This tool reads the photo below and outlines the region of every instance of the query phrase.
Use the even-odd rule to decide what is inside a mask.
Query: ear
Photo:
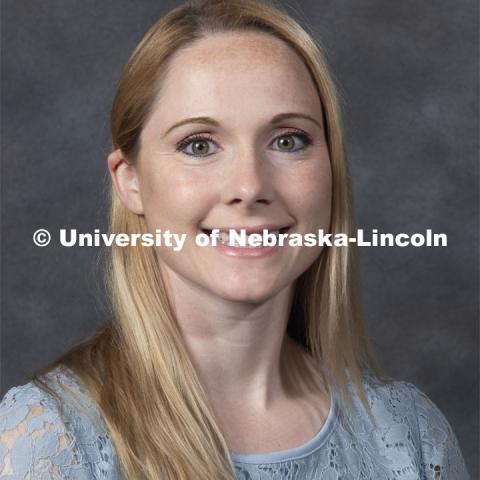
[[[138,175],[138,173],[134,165],[128,163],[120,149],[117,149],[110,154],[107,159],[108,167],[116,193],[124,206],[131,211],[139,215],[143,214],[143,206],[140,194]]]

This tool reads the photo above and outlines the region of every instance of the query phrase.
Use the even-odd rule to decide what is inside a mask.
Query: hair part
[[[234,469],[222,431],[188,355],[161,277],[153,249],[139,246],[122,248],[113,245],[107,253],[106,276],[112,302],[113,318],[90,337],[34,373],[32,379],[43,389],[42,375],[60,365],[66,366],[83,381],[100,411],[110,432],[123,471],[128,479],[154,479],[185,480],[212,478],[220,480],[235,480]],[[321,101],[333,179],[330,233],[355,234],[352,194],[343,141],[343,126],[335,87],[322,52],[308,33],[290,16],[266,1],[242,0],[198,0],[185,3],[170,11],[149,29],[132,54],[121,75],[111,113],[111,131],[114,150],[118,148],[134,164],[140,150],[140,136],[168,70],[169,60],[175,53],[201,39],[216,33],[254,31],[273,35],[287,44],[300,56],[311,75]],[[339,389],[345,408],[351,407],[348,383],[353,382],[367,411],[371,415],[362,381],[366,374],[385,382],[389,381],[376,362],[361,313],[358,295],[355,250],[353,245],[340,248],[325,248],[317,260],[297,280],[287,333],[305,348],[321,371],[329,388]],[[110,233],[147,233],[144,217],[126,210],[111,187]]]

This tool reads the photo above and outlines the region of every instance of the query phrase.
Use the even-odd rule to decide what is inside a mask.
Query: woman
[[[455,435],[442,413],[414,385],[385,378],[375,362],[357,302],[353,247],[239,247],[222,243],[201,247],[194,242],[198,234],[230,229],[303,234],[320,230],[354,235],[353,209],[342,139],[342,128],[334,87],[322,55],[309,35],[290,17],[267,4],[250,1],[203,0],[175,8],[150,29],[134,51],[122,75],[112,109],[113,151],[107,159],[112,181],[110,228],[112,233],[144,233],[159,230],[188,235],[180,252],[169,247],[113,246],[109,253],[108,276],[115,318],[88,339],[37,372],[30,383],[7,391],[1,406],[0,443],[3,460],[0,472],[6,478],[50,478],[207,479],[440,478],[469,478]]]

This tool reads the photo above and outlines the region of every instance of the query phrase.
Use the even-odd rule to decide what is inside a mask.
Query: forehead
[[[299,55],[283,41],[271,35],[260,32],[229,32],[214,34],[202,39],[175,53],[169,61],[168,69],[154,106],[154,112],[161,113],[163,118],[168,118],[194,114],[211,114],[249,112],[258,113],[259,109],[273,111],[287,111],[293,108],[302,108],[318,115],[321,108],[317,92],[309,72]]]

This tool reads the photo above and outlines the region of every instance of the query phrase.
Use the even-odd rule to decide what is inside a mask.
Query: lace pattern
[[[62,413],[53,398],[42,391],[30,382],[25,385],[11,388],[5,395],[0,405],[0,478],[5,480],[62,479],[88,480],[97,479],[120,479],[115,453],[108,434],[95,406],[88,398],[83,388],[72,376],[58,370],[47,375],[52,382],[68,387],[75,393],[75,397],[68,396],[62,388],[54,388],[64,400]]]
[[[469,475],[454,432],[443,414],[429,398],[411,383],[397,381],[387,385],[365,382],[367,397],[379,427],[374,429],[358,397],[354,393],[352,410],[337,419],[324,440],[316,449],[303,456],[291,457],[285,452],[285,457],[271,462],[249,463],[248,456],[242,456],[247,461],[234,461],[236,475],[239,480],[308,480],[312,479],[333,480],[347,479],[384,480],[396,479],[407,480],[470,480]],[[59,368],[47,375],[57,383],[70,388],[74,396],[67,395],[61,388],[55,389],[63,399],[64,412],[60,411],[54,399],[31,383],[11,388],[0,403],[0,478],[16,480],[50,479],[103,480],[122,479],[115,450],[101,416],[82,385],[70,371]]]

